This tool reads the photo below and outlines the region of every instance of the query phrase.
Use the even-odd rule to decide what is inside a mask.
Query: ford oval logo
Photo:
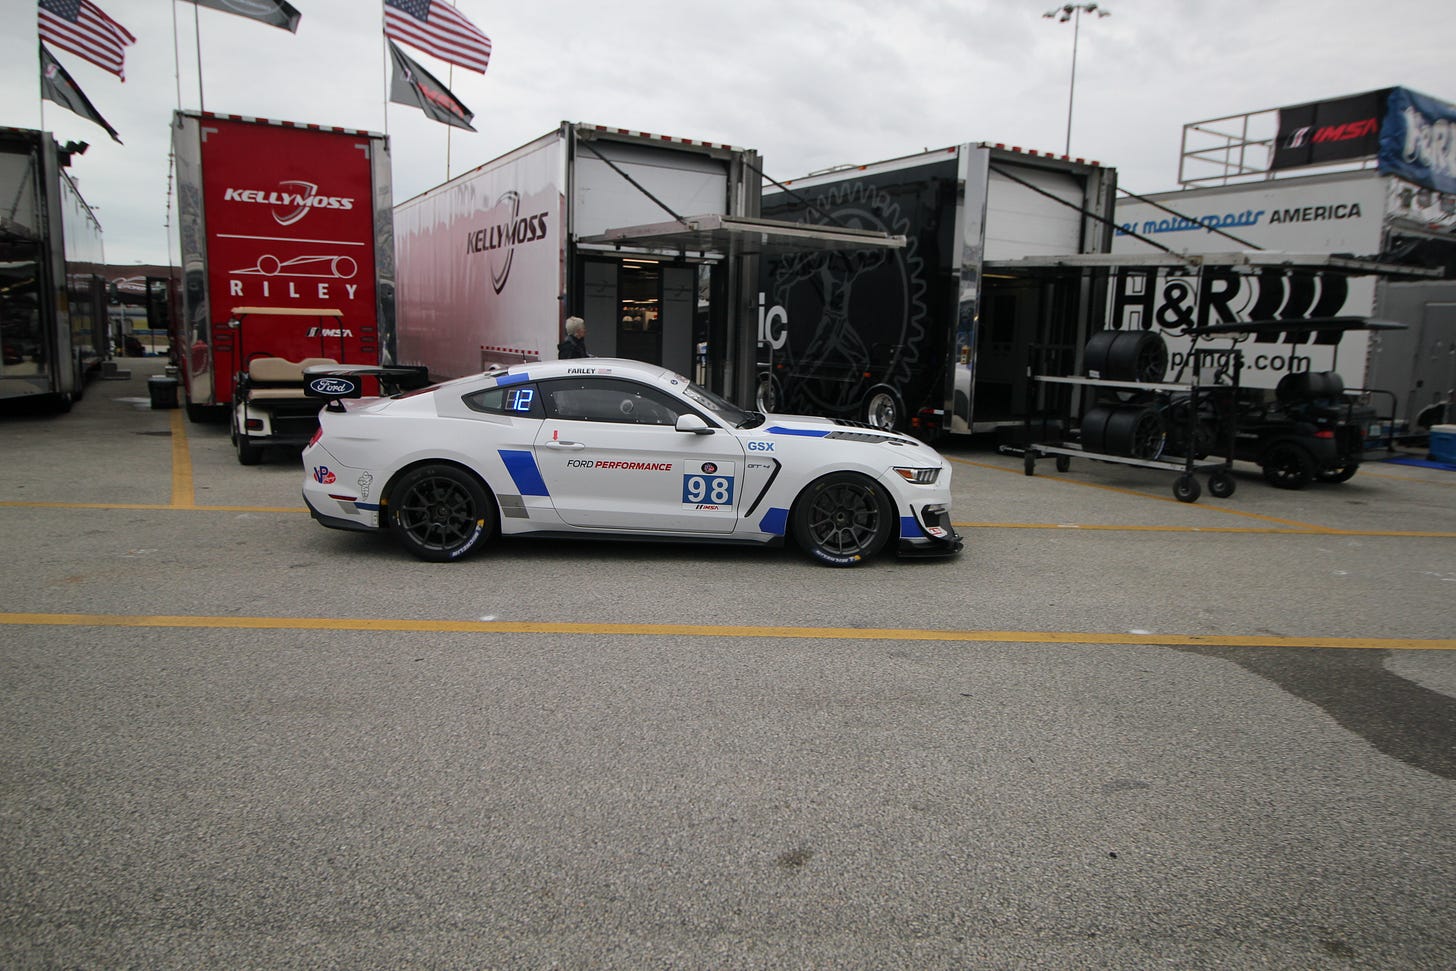
[[[346,379],[334,377],[323,377],[313,379],[309,385],[310,389],[318,395],[341,396],[351,394],[357,389],[355,383]]]

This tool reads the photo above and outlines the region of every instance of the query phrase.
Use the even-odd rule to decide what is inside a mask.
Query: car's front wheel
[[[853,566],[879,552],[890,538],[893,528],[891,503],[881,486],[857,473],[831,473],[815,481],[801,495],[795,509],[793,525],[795,539],[804,550],[821,562],[833,566]]]
[[[446,562],[460,559],[479,547],[494,534],[496,521],[496,508],[485,489],[472,475],[454,465],[428,464],[414,469],[404,475],[391,491],[388,522],[406,549],[421,559],[434,562]]]

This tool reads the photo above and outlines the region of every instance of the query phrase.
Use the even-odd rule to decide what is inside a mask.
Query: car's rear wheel
[[[485,488],[471,475],[458,467],[441,464],[429,464],[414,469],[404,475],[392,490],[389,501],[389,523],[406,549],[419,558],[434,562],[446,562],[460,559],[485,543],[495,533],[496,509]]]
[[[879,552],[887,542],[893,529],[891,502],[881,487],[866,477],[853,473],[844,472],[827,475],[813,482],[801,495],[796,505],[793,525],[795,538],[801,548],[823,563],[833,566],[853,566]]]

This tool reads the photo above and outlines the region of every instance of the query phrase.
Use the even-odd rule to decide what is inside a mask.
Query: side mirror
[[[676,431],[702,435],[713,434],[715,430],[706,423],[699,415],[688,413],[679,416],[675,425]]]

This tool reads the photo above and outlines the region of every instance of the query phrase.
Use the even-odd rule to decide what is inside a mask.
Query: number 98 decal
[[[722,469],[714,463],[704,463],[700,472],[685,473],[683,479],[682,500],[683,504],[698,509],[712,509],[732,506],[734,499],[734,489],[735,481],[731,468]]]

